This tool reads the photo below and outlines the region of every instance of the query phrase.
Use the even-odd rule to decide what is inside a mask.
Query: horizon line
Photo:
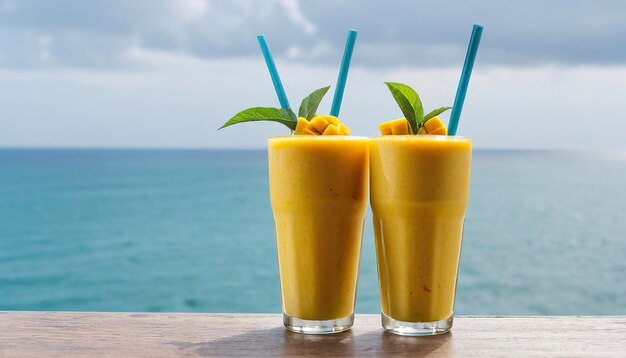
[[[164,147],[150,146],[142,147],[120,146],[95,146],[91,147],[85,146],[6,146],[0,145],[0,150],[130,150],[147,150],[196,151],[266,151],[268,147]],[[616,148],[612,149],[608,148],[602,150],[596,149],[564,148],[535,148],[513,147],[474,147],[473,151],[522,151],[551,152],[577,152],[610,151],[621,151],[625,149]]]

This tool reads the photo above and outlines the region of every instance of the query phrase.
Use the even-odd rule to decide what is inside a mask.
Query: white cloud
[[[281,5],[284,7],[289,17],[294,24],[301,27],[306,33],[311,35],[316,34],[317,30],[316,26],[305,17],[300,8],[298,0],[280,0]]]
[[[144,71],[0,71],[0,96],[4,101],[0,123],[0,145],[172,147],[264,147],[268,136],[286,134],[286,129],[274,123],[258,123],[234,126],[218,132],[216,128],[238,111],[246,107],[278,105],[265,65],[260,57],[210,60],[136,48],[127,54],[143,65]],[[459,130],[459,134],[471,136],[477,148],[562,148],[585,149],[626,148],[626,122],[616,114],[626,113],[623,91],[626,86],[626,67],[575,67],[547,66],[543,67],[514,69],[504,67],[477,69],[472,79]],[[382,82],[391,80],[411,84],[421,93],[426,110],[452,103],[461,68],[420,69],[416,68],[373,69],[354,65],[349,76],[341,116],[351,127],[355,135],[375,135],[378,122],[402,116]],[[279,57],[276,61],[292,105],[297,108],[302,97],[316,88],[330,84],[334,86],[337,76],[337,66],[317,66],[290,63]],[[329,93],[320,107],[320,111],[328,111],[333,96]]]
[[[177,0],[177,7],[180,12],[181,18],[185,21],[195,22],[203,18],[207,13],[209,9],[209,5],[208,0]]]
[[[330,53],[341,53],[345,43],[345,32],[350,27],[360,31],[354,59],[363,65],[378,66],[417,66],[444,67],[462,63],[472,22],[483,22],[485,27],[480,53],[481,65],[542,66],[548,63],[569,64],[626,64],[626,38],[622,35],[626,30],[626,4],[559,0],[549,2],[534,0],[512,3],[490,0],[469,4],[461,1],[445,0],[430,2],[399,1],[394,3],[357,1],[305,2],[294,0],[251,1],[247,0],[140,0],[128,1],[96,0],[86,1],[58,0],[40,1],[34,0],[0,1],[0,34],[3,54],[0,66],[7,68],[78,67],[110,68],[120,66],[119,56],[135,43],[127,39],[140,39],[142,46],[152,49],[187,54],[206,59],[255,55],[258,49],[250,45],[258,33],[266,33],[275,54],[286,54],[294,45],[303,49],[299,60],[317,64],[335,64],[333,56],[307,56],[311,48],[327,47]],[[40,35],[51,36],[55,45],[48,50],[53,61],[40,61],[38,48],[33,39]],[[66,35],[72,32],[81,34],[77,41]],[[439,15],[445,13],[445,27]]]
[[[278,125],[261,123],[237,126],[216,133],[215,128],[241,108],[257,105],[278,105],[255,39],[256,34],[266,32],[292,104],[297,107],[301,98],[314,89],[330,83],[334,86],[348,26],[360,30],[341,114],[357,134],[373,135],[378,122],[401,115],[382,82],[390,80],[410,83],[422,93],[427,109],[452,103],[472,21],[480,19],[486,28],[459,131],[473,137],[477,147],[580,148],[625,147],[626,122],[619,117],[626,109],[622,96],[626,83],[626,45],[623,35],[625,6],[581,3],[545,3],[532,0],[515,5],[487,1],[478,6],[445,0],[435,3],[399,2],[391,8],[388,4],[351,1],[325,2],[301,2],[294,0],[250,1],[245,0],[221,1],[199,0],[73,1],[0,0],[0,98],[4,98],[0,116],[0,145],[222,147],[264,147],[267,136],[284,133]],[[420,22],[413,23],[416,6],[422,14],[446,13],[445,32],[438,16],[424,16]],[[557,22],[547,9],[562,7],[564,23]],[[329,110],[331,92],[321,107]],[[608,68],[602,63],[619,64]],[[532,19],[533,27],[525,27]]]
[[[286,52],[286,56],[291,59],[294,60],[295,60],[301,57],[302,53],[302,51],[300,47],[294,45],[294,46],[289,47],[287,51]]]

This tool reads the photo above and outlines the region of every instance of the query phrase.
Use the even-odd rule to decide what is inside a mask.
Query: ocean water
[[[272,218],[268,195],[266,151],[106,150],[1,150],[0,155],[0,310],[175,311],[220,312],[280,312],[280,297]],[[526,314],[547,315],[574,314],[626,314],[626,158],[588,153],[529,151],[478,151],[474,153],[470,203],[467,215],[456,305],[458,314]],[[365,225],[357,304],[357,312],[380,312],[371,219],[369,213]]]

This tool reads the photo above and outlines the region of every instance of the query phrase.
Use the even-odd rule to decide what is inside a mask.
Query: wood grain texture
[[[437,357],[497,357],[506,356],[539,357],[553,356],[566,357],[626,357],[626,316],[612,317],[462,317],[456,319],[452,333],[433,337],[402,337],[382,332],[379,315],[357,315],[354,328],[348,332],[325,336],[300,335],[283,330],[280,315],[252,314],[117,313],[41,312],[0,312],[0,357],[172,357],[176,356],[193,357],[336,356],[378,357],[427,355]]]

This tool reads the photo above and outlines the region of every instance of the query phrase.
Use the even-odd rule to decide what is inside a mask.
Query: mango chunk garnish
[[[324,118],[331,124],[336,125],[334,126],[338,126],[342,123],[340,121],[337,117],[330,115],[325,115]]]
[[[379,129],[381,133],[381,135],[390,135],[392,134],[391,130],[391,126],[389,122],[384,122],[380,124],[379,125]]]
[[[341,122],[337,117],[330,115],[315,115],[310,121],[303,117],[299,117],[295,129],[294,134],[299,135],[350,135],[350,128]]]
[[[441,127],[446,127],[438,116],[436,116],[431,118],[425,123],[424,124],[425,129],[427,133],[430,133],[434,131],[438,128]]]
[[[336,125],[330,124],[326,127],[326,128],[322,134],[323,135],[337,135],[341,134],[338,127]]]
[[[411,134],[410,123],[404,118],[399,119],[388,121],[379,124],[381,135],[404,135]],[[435,116],[424,123],[425,124],[418,129],[418,134],[447,135],[447,129],[439,117]]]
[[[445,127],[439,127],[433,131],[432,131],[427,134],[434,135],[447,135],[447,131]]]
[[[295,131],[295,134],[300,135],[305,135],[309,134],[309,132],[308,127],[310,123],[306,118],[300,117],[299,116],[297,123]]]
[[[312,118],[308,127],[309,129],[318,133],[322,134],[326,128],[330,123],[329,122],[325,117],[321,115],[317,115]]]
[[[410,134],[409,123],[404,117],[399,119],[393,120],[381,123],[379,127],[381,135],[399,135]]]
[[[407,120],[404,118],[399,119],[390,121],[390,125],[391,131],[393,135],[406,135],[411,133],[409,128],[409,124]]]
[[[435,116],[427,121],[420,129],[418,132],[419,134],[442,135],[447,135],[447,129],[439,117]]]

